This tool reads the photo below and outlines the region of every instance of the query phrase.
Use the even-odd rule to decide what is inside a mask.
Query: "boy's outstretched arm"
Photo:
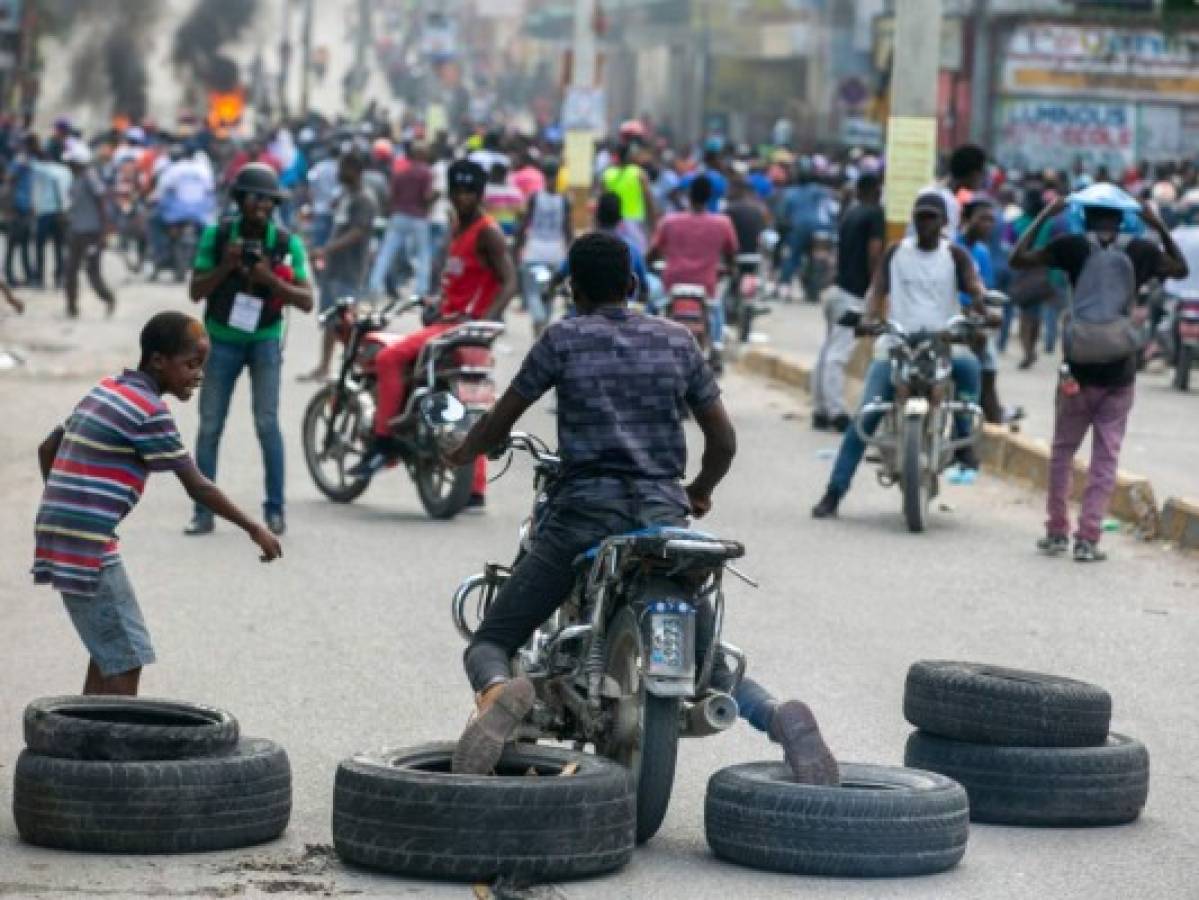
[[[704,437],[704,447],[699,474],[685,489],[695,517],[700,519],[712,509],[711,494],[729,470],[736,452],[736,433],[722,401],[718,399],[701,409],[692,411]]]
[[[206,507],[214,513],[243,529],[263,552],[261,558],[265,563],[282,556],[281,545],[277,538],[263,525],[250,519],[212,482],[200,472],[196,466],[190,465],[178,471],[178,478],[192,500]]]
[[[39,464],[43,482],[47,481],[54,461],[65,434],[63,427],[60,425],[53,430],[39,446],[38,451]]]

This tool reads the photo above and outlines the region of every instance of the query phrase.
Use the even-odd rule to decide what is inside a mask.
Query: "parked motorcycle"
[[[421,413],[434,398],[448,392],[464,409],[459,429],[466,429],[495,402],[492,345],[505,328],[501,323],[471,321],[460,324],[427,343],[405,380],[411,387],[404,411],[390,424],[403,463],[429,516],[438,519],[452,518],[465,508],[471,496],[473,466],[447,469],[440,460],[442,433],[427,425]],[[370,480],[351,476],[348,472],[368,453],[376,404],[376,357],[402,336],[384,331],[393,317],[424,305],[420,297],[404,302],[393,300],[380,310],[362,309],[350,298],[342,298],[319,317],[322,325],[335,321],[345,348],[337,379],[323,386],[309,403],[304,416],[302,436],[306,465],[318,489],[334,502],[351,502],[365,492]]]
[[[730,564],[745,553],[741,544],[682,528],[656,527],[607,538],[577,561],[577,578],[568,600],[530,639],[513,660],[513,674],[529,677],[538,695],[532,713],[516,734],[517,740],[571,742],[579,749],[591,743],[598,754],[629,767],[637,787],[637,842],[648,841],[658,830],[669,806],[679,737],[712,735],[733,725],[739,712],[733,696],[747,665],[742,651],[720,640],[726,606],[722,583],[725,569],[753,584]],[[531,549],[562,471],[561,460],[536,436],[514,432],[501,452],[522,451],[534,459],[534,507],[521,527],[517,563]],[[452,599],[452,617],[458,632],[468,641],[513,569],[494,563],[462,583]],[[730,693],[712,689],[712,673],[718,655],[733,663]]]
[[[737,328],[738,337],[741,344],[748,344],[751,338],[754,320],[760,316],[768,314],[771,310],[762,302],[763,282],[760,274],[763,263],[763,255],[759,253],[750,253],[736,255],[736,272],[728,278],[724,298],[726,319]]]
[[[920,330],[910,333],[894,321],[865,325],[859,323],[859,313],[846,313],[840,324],[855,325],[858,335],[875,336],[887,335],[895,339],[890,352],[891,377],[896,396],[892,402],[869,397],[853,423],[864,443],[880,450],[879,482],[885,486],[899,485],[902,493],[904,517],[910,532],[925,530],[930,503],[939,493],[941,474],[953,463],[956,451],[977,443],[984,415],[978,403],[956,400],[952,375],[952,344],[970,344],[981,336],[988,323],[982,318],[955,316],[939,331]],[[954,416],[965,413],[972,420],[968,435],[953,436]],[[861,428],[865,416],[881,413],[882,421],[871,437]]]

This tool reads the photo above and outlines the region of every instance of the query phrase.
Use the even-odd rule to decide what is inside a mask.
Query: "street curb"
[[[978,454],[985,469],[998,475],[1025,483],[1042,490],[1047,489],[1050,449],[1045,441],[1010,431],[1002,426],[985,425]],[[1151,540],[1163,532],[1163,517],[1159,513],[1152,484],[1145,477],[1121,471],[1111,501],[1109,515],[1134,525],[1139,537]],[[799,360],[774,350],[754,348],[745,352],[740,359],[740,366],[747,371],[790,386],[809,390],[811,369]],[[1184,541],[1191,540],[1199,547],[1199,505],[1173,498],[1167,505],[1170,525],[1180,536],[1176,542],[1188,547]],[[1072,492],[1075,501],[1080,500],[1090,470],[1085,463],[1075,459]]]
[[[1189,549],[1199,549],[1199,503],[1179,498],[1169,498],[1164,506],[1161,518],[1161,537],[1181,547]]]

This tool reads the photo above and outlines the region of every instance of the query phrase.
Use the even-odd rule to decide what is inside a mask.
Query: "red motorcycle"
[[[495,403],[496,394],[492,345],[505,328],[501,323],[464,321],[428,342],[404,381],[412,386],[404,410],[390,424],[391,434],[426,511],[435,519],[451,519],[466,506],[471,496],[473,464],[450,470],[441,462],[441,450],[450,437],[444,430],[463,431]],[[306,465],[318,489],[333,502],[351,502],[364,492],[371,481],[348,474],[369,451],[376,405],[377,355],[403,336],[384,331],[392,318],[423,305],[423,300],[393,301],[380,310],[359,307],[351,298],[344,298],[320,316],[322,326],[335,321],[344,349],[338,378],[322,387],[309,403],[303,419],[303,442]],[[430,408],[448,403],[461,404],[461,414],[452,426],[431,424],[446,419],[446,415],[429,416]]]

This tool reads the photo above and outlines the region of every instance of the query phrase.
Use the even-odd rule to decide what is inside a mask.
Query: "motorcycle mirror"
[[[430,427],[437,428],[452,427],[457,425],[465,419],[466,413],[465,407],[451,392],[439,392],[428,395],[421,400],[421,416]]]

